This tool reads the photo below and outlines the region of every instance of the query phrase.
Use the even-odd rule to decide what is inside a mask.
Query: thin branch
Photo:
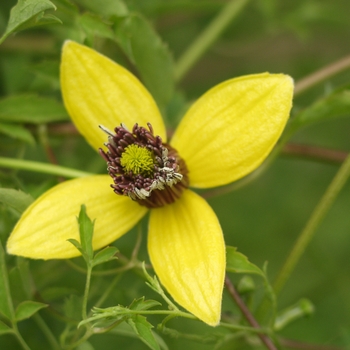
[[[339,163],[343,163],[346,158],[348,154],[347,152],[338,150],[302,144],[292,143],[288,143],[283,147],[282,154],[288,155],[308,158],[312,160],[318,161],[322,161],[339,164]]]
[[[277,296],[291,275],[300,259],[313,237],[319,225],[331,207],[350,176],[350,153],[345,160],[315,208],[304,228],[297,239],[278,275],[273,286]]]
[[[174,75],[176,81],[180,81],[184,76],[203,55],[208,49],[219,37],[236,16],[238,16],[240,12],[248,2],[250,0],[231,0],[225,5],[204,30],[195,40],[179,59],[175,67],[175,71]]]
[[[226,275],[225,280],[225,285],[229,293],[237,305],[248,322],[251,326],[257,329],[261,328],[259,324],[254,317],[248,308],[240,297],[234,286],[229,278]],[[265,334],[260,333],[258,335],[262,342],[263,342],[267,349],[272,350],[277,350],[276,346],[273,343],[269,337]]]
[[[280,339],[281,345],[288,348],[297,350],[347,350],[345,349],[347,348],[338,346],[330,345],[309,344],[293,340],[287,339]]]
[[[51,146],[49,141],[47,125],[45,124],[40,124],[38,127],[38,133],[40,142],[42,145],[44,149],[49,162],[54,165],[59,165],[57,159]],[[58,176],[58,181],[60,182],[64,182],[65,178],[61,176]]]
[[[295,85],[295,96],[301,93],[319,83],[345,70],[350,68],[350,55],[349,55],[331,64],[326,66],[315,72],[298,81]]]
[[[0,157],[0,167],[15,169],[19,169],[23,170],[49,174],[61,176],[69,178],[74,178],[95,175],[91,173],[85,172],[78,170],[61,166],[46,163],[17,159],[10,158]]]

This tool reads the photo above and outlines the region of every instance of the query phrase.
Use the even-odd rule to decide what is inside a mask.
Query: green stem
[[[168,305],[169,309],[172,310],[180,312],[176,305],[167,297],[160,284],[156,276],[153,278],[149,275],[147,271],[145,266],[145,262],[143,262],[142,267],[144,275],[146,278],[151,288],[159,294],[165,301]]]
[[[92,274],[94,276],[103,276],[114,275],[122,273],[128,270],[130,270],[136,267],[140,267],[141,263],[137,261],[134,262],[130,260],[124,266],[117,268],[107,270],[97,271],[93,271]],[[69,260],[66,260],[67,265],[68,265],[78,272],[83,274],[85,275],[87,270],[86,269],[86,268],[81,267],[73,262]]]
[[[341,189],[342,189],[350,175],[350,155],[348,155],[321,199],[315,209],[305,227],[301,233],[290,253],[279,273],[274,284],[274,289],[277,295],[280,292],[293,271],[303,253],[313,237],[318,226],[334,202]]]
[[[175,67],[174,77],[176,81],[180,81],[191,68],[217,39],[231,22],[240,12],[249,0],[232,0],[227,3],[207,27],[185,52],[179,59]]]
[[[236,324],[220,322],[219,326],[229,329],[239,331],[243,331],[251,333],[262,334],[269,334],[270,332],[270,330],[262,328],[255,328],[246,326],[236,325]]]
[[[87,267],[87,271],[85,289],[83,298],[82,313],[82,318],[83,320],[87,319],[87,304],[90,286],[92,269],[92,266],[89,264]]]
[[[139,315],[174,315],[174,317],[182,317],[195,320],[198,320],[197,317],[189,313],[178,310],[138,310],[126,309],[124,310],[118,310],[117,312],[111,311],[103,311],[96,315],[84,320],[80,322],[78,327],[84,324],[103,319],[108,318],[112,318],[118,316],[134,314]],[[107,309],[113,309],[112,307]]]
[[[35,321],[46,337],[48,341],[50,344],[50,349],[54,350],[55,349],[59,350],[60,349],[61,349],[55,337],[43,319],[37,314],[36,314],[33,316]]]
[[[17,324],[14,324],[13,327],[14,333],[16,336],[19,342],[24,350],[31,350],[31,349],[27,344],[21,335],[17,327]]]
[[[0,39],[0,45],[3,43],[8,36],[8,33],[7,35],[3,35]]]
[[[23,160],[8,158],[0,157],[0,167],[15,169],[20,169],[30,171],[55,175],[62,176],[69,178],[73,178],[90,176],[95,174],[85,172],[78,170],[57,165],[38,162],[33,161]]]
[[[115,288],[115,287],[120,280],[122,276],[121,274],[118,274],[108,286],[107,288],[95,304],[95,305],[93,306],[98,308],[102,305],[109,295]]]

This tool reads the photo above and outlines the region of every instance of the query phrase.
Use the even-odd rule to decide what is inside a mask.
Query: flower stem
[[[73,178],[89,176],[94,175],[94,174],[78,170],[57,165],[38,162],[25,160],[15,159],[10,158],[0,157],[0,167],[2,167],[14,169],[18,169],[37,172],[42,173],[50,174],[59,176],[63,176],[69,178]]]
[[[87,319],[87,304],[90,287],[90,283],[91,279],[92,268],[91,264],[88,264],[87,268],[86,281],[84,294],[83,298],[82,309],[82,318],[83,320]]]
[[[339,73],[344,70],[350,68],[350,55],[349,55],[335,62],[330,64],[311,74],[298,81],[295,85],[295,95],[297,95],[312,87],[325,80]]]
[[[17,327],[17,324],[14,324],[13,331],[14,329],[14,334],[16,335],[17,339],[21,345],[24,350],[31,350],[31,349],[27,344],[21,335]]]
[[[316,230],[321,221],[334,202],[341,189],[342,189],[350,175],[350,155],[348,155],[321,199],[315,209],[305,227],[301,233],[290,253],[279,273],[275,281],[274,286],[275,293],[278,294],[281,290],[290,276],[303,253],[313,237]]]
[[[175,81],[180,81],[184,76],[199,59],[211,45],[215,42],[230,23],[233,18],[237,16],[249,0],[232,0],[227,3],[207,27],[192,44],[179,59],[176,65],[174,74],[175,78]]]
[[[101,296],[97,301],[94,306],[95,307],[100,307],[110,294],[115,288],[115,287],[120,280],[121,280],[122,274],[118,274],[112,281],[108,286],[106,290],[105,289]]]
[[[282,154],[289,156],[299,157],[321,162],[333,164],[340,164],[344,162],[348,154],[347,152],[340,150],[325,148],[317,146],[295,143],[289,143],[284,146],[282,150]]]
[[[42,318],[37,314],[36,313],[33,317],[35,321],[46,337],[48,341],[50,344],[50,349],[54,350],[58,350],[61,348],[60,347],[55,337],[48,326]]]
[[[239,295],[235,288],[230,279],[226,276],[225,279],[225,285],[229,293],[237,305],[248,322],[251,326],[258,330],[261,328],[259,324],[254,317]],[[277,348],[266,334],[260,333],[258,335],[260,339],[266,347],[267,349],[272,350],[277,350]]]

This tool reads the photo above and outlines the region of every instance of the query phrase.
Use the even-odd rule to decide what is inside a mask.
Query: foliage
[[[333,2],[310,0],[287,2],[272,0],[257,1],[173,0],[168,1],[100,0],[2,0],[0,6],[0,335],[3,349],[181,349],[274,349],[266,343],[266,337],[280,349],[296,346],[343,349],[350,345],[349,318],[349,186],[346,182],[350,172],[349,158],[344,158],[350,147],[350,64],[347,33],[350,4],[337,0]],[[291,120],[272,156],[251,176],[233,185],[203,193],[218,214],[227,246],[227,274],[246,309],[242,308],[229,290],[229,281],[224,292],[222,320],[218,328],[210,328],[176,306],[153,274],[142,238],[147,222],[143,221],[127,235],[111,246],[94,253],[92,246],[95,219],[88,216],[89,208],[84,206],[76,214],[80,240],[70,240],[83,257],[62,261],[32,261],[8,255],[3,248],[18,218],[36,197],[66,177],[83,176],[87,173],[105,173],[105,162],[90,150],[71,124],[60,94],[59,68],[62,43],[69,38],[91,47],[124,66],[137,75],[154,97],[167,123],[169,135],[192,101],[215,84],[233,77],[263,71],[290,74],[296,80],[296,92]],[[212,25],[219,16],[229,16],[222,29]],[[315,70],[322,73],[309,77]]]

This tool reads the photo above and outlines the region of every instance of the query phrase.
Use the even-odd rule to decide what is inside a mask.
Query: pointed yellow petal
[[[257,168],[267,156],[277,141],[283,130],[288,119],[292,104],[293,82],[288,75],[263,73],[255,75],[244,76],[221,83],[202,96],[190,109],[179,125],[172,140],[171,144],[186,162],[189,172],[191,186],[202,188],[212,187],[229,183],[243,177]]]
[[[111,178],[105,175],[80,178],[64,182],[52,188],[36,200],[24,213],[11,234],[7,243],[7,251],[11,254],[37,259],[60,259],[69,258],[80,255],[78,251],[67,239],[74,238],[80,242],[77,219],[81,204],[86,204],[87,213],[92,220],[96,219],[93,241],[94,249],[102,248],[117,239],[129,230],[140,220],[147,210],[128,198],[116,195],[110,187]]]
[[[220,319],[222,294],[225,270],[225,249],[222,231],[216,215],[204,199],[188,189],[183,194],[179,200],[172,204],[151,211],[149,227],[148,248],[152,264],[160,280],[174,299],[178,303],[206,323],[213,326],[217,325]]]
[[[121,66],[104,56],[89,48],[68,40],[63,47],[61,67],[61,87],[65,106],[79,131],[96,150],[107,141],[107,136],[97,127],[101,124],[112,131],[123,122],[130,130],[136,122],[141,126],[147,127],[147,122],[151,123],[156,134],[162,137],[164,142],[167,138],[164,124],[157,106],[151,95],[135,76]]]

